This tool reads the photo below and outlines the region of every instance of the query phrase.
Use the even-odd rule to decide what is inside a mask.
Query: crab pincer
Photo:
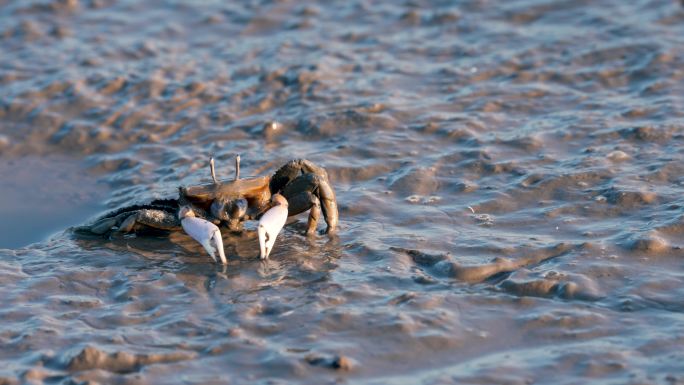
[[[273,247],[277,236],[287,220],[288,214],[288,203],[284,196],[278,194],[272,195],[272,202],[273,206],[263,214],[258,223],[258,234],[260,246],[260,259],[267,259]]]
[[[226,265],[227,262],[224,251],[221,232],[216,225],[204,219],[195,216],[194,211],[188,206],[183,206],[179,211],[179,217],[183,230],[190,236],[203,246],[209,255],[217,262],[216,253],[220,257],[222,264]]]

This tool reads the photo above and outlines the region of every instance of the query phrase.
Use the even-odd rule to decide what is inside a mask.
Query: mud
[[[30,0],[0,2],[0,315],[0,384],[39,383],[285,383],[434,384],[465,383],[684,383],[684,253],[684,54],[684,9],[678,1],[438,1],[380,2],[356,0],[331,4],[286,1],[184,2],[113,0]],[[256,234],[224,235],[228,269],[212,264],[199,245],[181,233],[143,237],[79,237],[71,229],[116,208],[174,196],[177,186],[209,182],[208,157],[213,154],[220,178],[233,177],[233,156],[241,154],[243,175],[267,175],[291,158],[307,158],[327,168],[339,201],[340,221],[337,236],[305,237],[306,215],[287,224],[268,262],[259,262]]]

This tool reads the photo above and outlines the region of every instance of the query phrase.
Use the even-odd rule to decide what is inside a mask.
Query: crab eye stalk
[[[214,184],[218,184],[219,183],[216,177],[215,170],[214,158],[212,157],[210,157],[209,166],[210,164],[210,171],[212,179]]]
[[[235,181],[239,180],[240,176],[240,156],[238,153],[235,158]]]

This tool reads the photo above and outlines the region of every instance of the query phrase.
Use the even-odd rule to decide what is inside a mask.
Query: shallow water
[[[325,5],[290,1],[201,2],[38,0],[0,3],[0,192],[9,199],[1,205],[3,235],[0,256],[0,383],[364,383],[684,383],[684,253],[682,249],[684,202],[684,7],[677,1],[409,1],[392,3],[358,0]],[[172,195],[178,185],[208,182],[207,157],[214,154],[221,178],[230,178],[235,153],[242,155],[243,174],[266,175],[291,158],[306,157],[327,168],[337,191],[341,220],[337,236],[304,237],[305,215],[286,227],[267,263],[257,261],[258,243],[253,233],[223,237],[230,263],[226,271],[212,264],[188,236],[89,238],[74,237],[68,226],[89,221],[110,209]],[[31,203],[35,201],[51,203],[46,210]]]
[[[97,181],[99,177],[92,177],[80,159],[63,156],[44,155],[40,157],[9,158],[0,164],[0,173],[3,177],[2,200],[0,204],[0,215],[4,218],[0,222],[0,248],[17,248],[43,240],[69,226],[78,225],[94,214],[104,209],[103,201],[107,195],[107,189]]]

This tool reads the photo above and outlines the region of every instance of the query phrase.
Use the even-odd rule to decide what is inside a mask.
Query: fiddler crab
[[[221,228],[236,232],[243,231],[243,222],[247,220],[259,220],[257,230],[259,238],[261,259],[268,258],[276,238],[289,216],[293,216],[309,210],[306,234],[310,235],[315,233],[321,212],[327,224],[326,233],[334,232],[338,223],[338,209],[335,194],[325,169],[305,159],[291,160],[281,167],[271,176],[240,178],[240,158],[238,154],[236,161],[235,180],[225,182],[217,181],[213,157],[209,162],[213,183],[195,186],[179,187],[178,199],[158,199],[147,204],[124,207],[107,214],[88,225],[77,228],[77,232],[99,235],[142,233],[152,230],[177,231],[181,229],[202,245],[215,262],[227,263],[223,247]]]

